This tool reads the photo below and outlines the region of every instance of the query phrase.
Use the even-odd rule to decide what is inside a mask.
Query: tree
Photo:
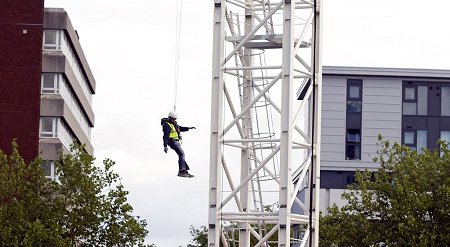
[[[108,159],[103,160],[103,169],[94,165],[94,158],[85,152],[82,146],[74,144],[71,149],[71,154],[61,154],[60,159],[56,163],[56,169],[58,173],[58,181],[56,182],[46,179],[41,167],[42,160],[38,158],[29,164],[25,163],[19,153],[17,145],[14,141],[12,151],[9,156],[0,151],[0,242],[5,246],[129,246],[144,246],[144,239],[148,232],[145,228],[147,222],[132,214],[133,210],[126,197],[128,193],[120,182],[119,175],[113,172],[114,162]]]
[[[58,212],[54,209],[58,207],[53,199],[55,184],[46,179],[40,165],[41,161],[37,159],[27,165],[19,154],[17,144],[13,142],[10,156],[6,155],[0,149],[0,242],[4,246],[67,246],[69,243],[68,239],[62,236],[63,229],[58,223]]]
[[[187,247],[206,247],[208,244],[208,228],[207,230],[206,226],[202,226],[199,228],[198,229],[191,225],[189,229],[190,231],[190,233],[193,238],[192,241],[191,239],[192,244],[188,244]]]
[[[335,205],[329,209],[329,215],[320,218],[320,246],[450,246],[450,153],[447,143],[439,141],[437,150],[423,150],[419,153],[399,144],[390,145],[388,141],[384,141],[379,137],[380,149],[374,162],[380,162],[380,168],[375,172],[356,172],[356,183],[349,186],[349,191],[343,194],[343,198],[347,200],[348,204],[340,209]]]

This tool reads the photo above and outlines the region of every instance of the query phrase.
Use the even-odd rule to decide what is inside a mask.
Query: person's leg
[[[186,171],[190,169],[185,160],[185,155],[183,150],[181,147],[180,143],[177,141],[170,141],[169,144],[170,147],[176,152],[179,157],[178,163],[179,165],[179,171]]]

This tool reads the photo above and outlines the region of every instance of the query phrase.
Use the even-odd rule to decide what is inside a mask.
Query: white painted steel
[[[214,0],[213,66],[212,72],[210,167],[208,237],[208,246],[234,246],[245,247],[257,242],[256,246],[318,246],[319,185],[321,85],[320,1],[262,0]],[[306,80],[311,80],[311,86],[307,88],[303,100],[297,100],[297,91]],[[303,230],[302,234],[291,239],[292,228],[298,226]],[[296,197],[300,192],[305,200]]]
[[[224,86],[223,73],[221,69],[221,64],[224,57],[224,43],[223,41],[225,37],[224,22],[225,18],[225,7],[222,3],[222,0],[214,0],[213,35],[213,48],[212,71],[212,88],[211,121],[210,157],[209,205],[208,206],[209,211],[208,220],[208,246],[212,247],[219,246],[219,239],[222,235],[220,225],[221,227],[221,220],[217,217],[218,211],[218,204],[221,199],[221,176],[222,145],[220,141],[220,134],[222,130],[223,108],[223,88]]]

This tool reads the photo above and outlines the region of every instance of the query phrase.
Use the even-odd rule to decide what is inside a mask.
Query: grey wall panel
[[[337,102],[339,103],[333,102],[323,102],[322,105],[322,110],[335,111],[341,111],[346,108],[345,103],[346,102]]]
[[[343,161],[345,152],[345,130],[346,96],[346,79],[334,77],[336,78],[327,78],[323,80],[322,112],[322,140],[321,147],[322,153],[326,155],[321,157],[322,160],[337,161]]]
[[[41,97],[40,112],[40,116],[46,117],[59,116],[57,117],[63,116],[64,112],[64,101],[61,97],[60,95],[42,95]]]
[[[371,162],[376,155],[378,138],[379,134],[392,142],[400,142],[401,138],[401,118],[402,114],[401,110],[402,81],[399,79],[390,79],[392,80],[371,78],[369,79],[365,79],[363,85],[363,97],[362,132],[362,162]]]
[[[346,90],[345,82],[347,82],[341,78],[337,79],[330,79],[335,81],[328,83],[326,88],[324,87],[322,91],[324,95],[341,95],[341,92]]]
[[[398,108],[402,106],[400,105],[393,107],[392,108],[393,104],[380,104],[370,103],[366,103],[364,106],[364,112],[379,112],[394,113],[398,114]]]
[[[322,102],[325,103],[333,103],[344,104],[345,106],[346,99],[346,95],[331,95],[323,94],[322,98]],[[345,93],[345,90],[342,91]]]
[[[325,122],[323,118],[322,117],[322,121],[326,123],[322,123],[322,127],[336,127],[345,128],[345,122],[340,119],[325,119]]]
[[[343,142],[342,140],[342,136],[340,135],[335,136],[327,135],[325,136],[323,136],[321,140],[321,143],[324,144],[328,143],[333,144],[341,144],[341,146]]]
[[[321,151],[324,152],[342,152],[345,150],[341,147],[343,146],[342,143],[323,143],[326,145],[322,145],[322,147]],[[342,156],[342,154],[339,155]]]
[[[343,121],[345,125],[345,117],[346,119],[345,111],[336,111],[322,110],[322,123],[323,125],[323,121],[327,119],[338,119]]]
[[[398,137],[401,130],[398,128],[393,129],[385,128],[384,128],[382,132],[377,128],[365,128],[364,131],[364,135],[366,138],[369,137],[378,137],[379,134],[381,134],[383,138],[389,138],[389,139]]]
[[[400,121],[401,119],[401,114],[400,116],[398,115],[399,113],[397,108],[397,112],[388,112],[376,111],[366,112],[364,109],[364,105],[363,108],[363,120],[379,120],[379,119],[395,121]],[[381,126],[379,127],[383,127],[385,126]]]
[[[58,160],[59,158],[59,152],[63,149],[63,145],[57,140],[53,139],[40,139],[39,148],[39,154],[42,158],[44,160]]]
[[[399,96],[394,96],[378,95],[380,96],[372,95],[365,95],[364,94],[363,99],[365,103],[382,104],[387,104],[387,102],[393,102],[397,100]],[[393,90],[391,89],[385,89],[388,90]],[[400,103],[402,102],[397,102]]]
[[[366,169],[371,170],[375,170],[378,168],[379,164],[372,161],[348,161],[350,160],[335,161],[325,160],[321,159],[321,170],[338,170],[347,171],[364,170]]]
[[[322,125],[322,134],[323,136],[327,135],[336,136],[342,136],[343,139],[344,137],[345,132],[344,128],[336,127],[323,127]],[[344,144],[344,139],[343,142]],[[323,123],[323,120],[322,121]]]
[[[380,125],[381,126],[384,126],[384,129],[389,129],[400,130],[400,126],[397,126],[397,121],[399,120],[390,120],[378,119],[380,120],[375,120],[367,121],[365,127],[367,129],[378,129]]]
[[[344,148],[342,148],[342,151],[338,151],[332,152],[331,151],[325,152],[323,150],[323,148],[320,150],[324,152],[321,152],[321,162],[324,161],[329,161],[333,163],[334,162],[338,163],[344,161]]]

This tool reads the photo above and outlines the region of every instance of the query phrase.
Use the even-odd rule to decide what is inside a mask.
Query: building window
[[[55,166],[55,162],[53,161],[43,161],[41,166],[44,172],[46,178],[53,181],[57,181],[56,170]]]
[[[427,130],[405,130],[403,133],[403,144],[408,147],[412,150],[419,152],[417,153],[422,153],[422,149],[427,149],[427,140],[428,136],[427,134]]]
[[[358,129],[348,129],[346,135],[347,135],[346,142],[346,159],[349,160],[360,160],[361,158],[361,131]]]
[[[347,92],[347,113],[350,114],[357,113],[361,113],[362,105],[361,99],[362,97],[362,85],[360,80],[350,80],[348,81]]]
[[[54,138],[58,137],[58,118],[54,117],[41,117],[40,122],[40,137],[45,138]]]
[[[450,116],[450,87],[442,87],[441,90],[441,116]]]
[[[422,153],[423,152],[422,149],[427,149],[427,130],[417,130],[417,146],[417,151],[418,153]]]
[[[44,94],[58,94],[60,86],[59,85],[59,78],[58,74],[52,73],[43,73],[42,75],[41,92]]]
[[[440,135],[440,139],[445,141],[449,143],[450,145],[450,131],[441,131]]]
[[[428,90],[427,86],[423,86],[405,85],[403,88],[403,115],[427,115],[428,99]]]
[[[61,50],[61,31],[57,30],[44,30],[44,50]]]
[[[363,81],[359,79],[347,79],[347,91],[346,118],[345,157],[346,160],[361,160],[361,139],[362,117],[362,101]]]

